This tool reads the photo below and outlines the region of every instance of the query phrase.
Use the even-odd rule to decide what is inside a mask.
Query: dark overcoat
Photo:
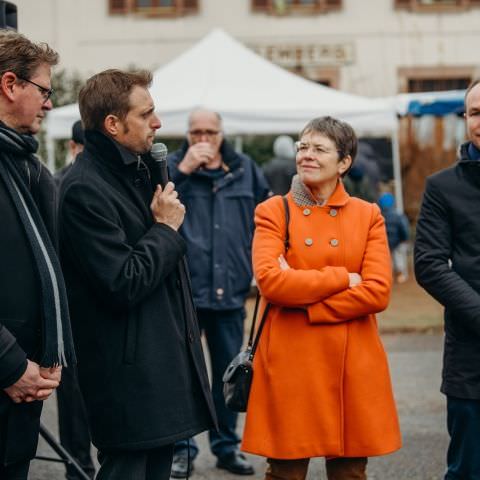
[[[460,159],[455,165],[439,172],[428,178],[416,230],[415,251],[415,272],[418,283],[445,307],[445,341],[442,392],[448,395],[466,399],[480,399],[480,225],[479,216],[480,194],[480,161],[468,158],[468,143],[461,146]]]
[[[149,160],[144,161],[99,132],[87,131],[85,149],[62,181],[60,193],[60,230],[61,254],[69,300],[74,337],[78,354],[79,382],[85,398],[94,445],[100,449],[152,449],[194,435],[213,426],[214,416],[204,359],[184,261],[185,243],[178,233],[166,225],[154,222],[149,206],[153,195]]]
[[[4,228],[0,237],[0,262],[1,268],[0,291],[0,463],[7,465],[33,458],[37,447],[40,416],[43,402],[39,401],[15,404],[3,390],[17,381],[27,369],[27,358],[38,363],[42,355],[41,285],[37,273],[34,255],[12,199],[8,193],[5,184],[0,179],[0,216]],[[26,158],[16,158],[12,153],[8,158],[4,152],[0,151],[0,162],[13,161],[18,162],[18,170],[21,178],[28,187],[53,243],[56,244],[55,217],[56,194],[54,181],[47,169],[33,156]]]

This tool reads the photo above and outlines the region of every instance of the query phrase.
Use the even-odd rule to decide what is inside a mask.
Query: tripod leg
[[[68,453],[46,428],[41,422],[40,424],[40,434],[48,444],[59,456],[65,463],[71,466],[75,469],[82,479],[87,480],[91,480],[74,458]]]

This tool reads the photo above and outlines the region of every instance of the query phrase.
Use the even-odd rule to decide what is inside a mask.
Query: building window
[[[452,90],[467,88],[471,81],[474,75],[474,71],[473,67],[419,67],[417,68],[403,68],[399,69],[399,91],[405,93]]]
[[[321,13],[338,10],[342,8],[342,0],[251,0],[251,7],[253,11],[266,13],[276,15],[302,14]]]
[[[149,16],[180,16],[198,12],[199,5],[199,0],[109,0],[109,14],[127,14],[131,13]]]
[[[403,9],[420,12],[443,11],[462,10],[473,7],[480,7],[480,0],[394,0],[395,7],[398,9]]]

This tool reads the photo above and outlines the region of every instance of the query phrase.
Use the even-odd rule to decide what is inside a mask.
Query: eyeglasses
[[[19,79],[31,84],[37,87],[43,97],[45,103],[47,102],[54,92],[55,91],[51,88],[49,89],[42,86],[28,79],[18,76],[17,76]]]
[[[192,137],[197,138],[199,138],[203,136],[210,138],[214,137],[220,133],[220,131],[216,130],[212,130],[206,129],[208,130],[190,130],[189,133]]]
[[[335,152],[342,153],[338,150],[330,150],[325,148],[321,145],[313,145],[297,141],[296,143],[295,141],[295,146],[297,153],[306,153],[311,148],[315,156],[321,156],[329,154]]]

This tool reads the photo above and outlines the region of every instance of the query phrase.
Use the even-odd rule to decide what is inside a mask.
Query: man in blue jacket
[[[240,351],[243,341],[244,303],[249,290],[252,277],[251,260],[251,243],[254,225],[253,218],[255,206],[270,195],[269,187],[261,171],[248,156],[235,152],[223,137],[221,117],[218,113],[206,110],[197,110],[190,113],[187,140],[182,148],[169,156],[169,172],[187,212],[181,231],[187,243],[187,257],[191,276],[194,301],[200,326],[205,334],[209,349],[212,369],[212,391],[219,424],[219,431],[210,431],[210,449],[218,459],[216,466],[242,476],[254,474],[253,468],[237,447],[240,440],[236,432],[237,414],[227,409],[222,394],[222,375],[229,362]],[[190,440],[189,446],[192,463],[188,464],[187,441],[176,444],[171,476],[175,478],[185,478],[193,468],[193,460],[199,451],[194,441]]]
[[[467,90],[465,98],[465,112],[467,131],[470,141],[461,146],[458,163],[428,178],[418,223],[415,247],[415,272],[418,282],[438,301],[445,307],[445,348],[441,390],[447,397],[447,427],[451,438],[447,455],[448,469],[444,480],[480,480],[480,226],[478,215],[480,200],[480,80],[473,83]]]

